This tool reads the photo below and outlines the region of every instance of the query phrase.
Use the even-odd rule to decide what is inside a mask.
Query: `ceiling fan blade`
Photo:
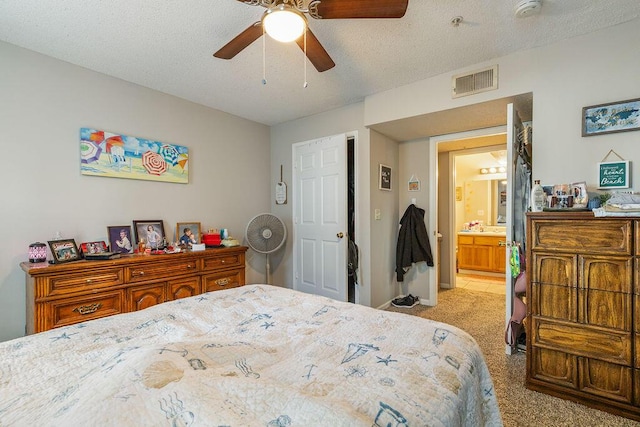
[[[263,30],[261,22],[259,21],[250,26],[215,53],[212,56],[223,59],[231,59],[261,36],[263,35]]]
[[[307,45],[306,54],[307,57],[317,70],[319,72],[327,71],[335,66],[334,62],[316,37],[307,26],[306,41]],[[304,36],[296,40],[296,42],[300,48],[304,51]]]
[[[317,19],[344,19],[367,18],[400,18],[404,16],[408,5],[408,0],[370,0],[366,1],[358,0],[312,0],[309,5],[309,15]]]

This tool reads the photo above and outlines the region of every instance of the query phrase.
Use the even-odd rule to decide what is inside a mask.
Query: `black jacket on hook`
[[[424,218],[425,211],[411,204],[406,210],[400,222],[401,227],[399,231],[396,254],[396,267],[397,281],[402,283],[406,271],[411,267],[413,263],[425,261],[428,266],[434,266],[433,258]]]

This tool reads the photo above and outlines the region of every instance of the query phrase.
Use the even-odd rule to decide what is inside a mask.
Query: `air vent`
[[[457,75],[452,77],[452,97],[454,98],[471,95],[491,90],[494,90],[498,88],[498,66],[496,65],[491,67],[473,72],[469,74]]]

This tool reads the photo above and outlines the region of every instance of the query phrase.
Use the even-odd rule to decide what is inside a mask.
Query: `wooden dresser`
[[[543,213],[527,214],[527,268],[528,276],[527,299],[527,388],[574,401],[640,421],[640,218],[622,217],[595,218],[591,212]]]
[[[245,282],[245,253],[248,248],[240,246],[185,253],[160,255],[126,255],[118,259],[93,261],[84,260],[54,265],[46,263],[20,263],[26,274],[26,333],[31,334],[84,321],[137,310],[168,301],[232,287],[243,286]]]

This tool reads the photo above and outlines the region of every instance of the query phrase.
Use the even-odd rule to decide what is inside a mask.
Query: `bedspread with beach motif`
[[[456,327],[401,313],[383,311],[268,285],[249,285],[169,302],[136,312],[108,317],[0,343],[0,426],[279,426],[502,426],[491,377],[477,343],[466,333]]]

